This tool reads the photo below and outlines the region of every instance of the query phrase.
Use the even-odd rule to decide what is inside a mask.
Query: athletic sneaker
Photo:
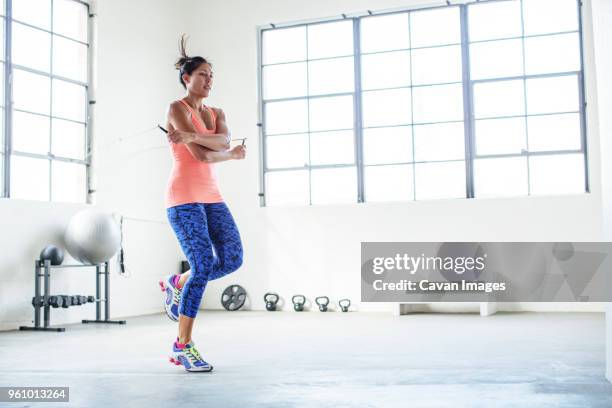
[[[174,282],[177,275],[171,274],[163,280],[159,281],[159,284],[162,292],[164,292],[165,296],[164,304],[166,313],[171,320],[178,322],[179,318],[179,306],[180,300],[181,290],[177,288]]]
[[[169,360],[172,364],[185,366],[184,367],[186,371],[195,372],[209,372],[213,370],[213,366],[204,361],[195,346],[194,342],[192,341],[186,344],[182,344],[178,343],[178,338],[173,344],[173,351]]]

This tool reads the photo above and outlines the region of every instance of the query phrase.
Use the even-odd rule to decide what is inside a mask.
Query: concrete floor
[[[612,385],[604,379],[604,315],[596,313],[502,313],[489,317],[467,314],[418,314],[395,317],[385,314],[350,313],[240,312],[218,312],[200,311],[193,336],[202,353],[215,367],[214,373],[188,373],[167,361],[166,356],[178,326],[162,314],[127,319],[127,325],[69,325],[64,333],[30,332],[0,332],[0,386],[70,386],[70,407],[284,407],[539,407],[612,407]],[[59,404],[1,403],[6,407],[55,406]]]

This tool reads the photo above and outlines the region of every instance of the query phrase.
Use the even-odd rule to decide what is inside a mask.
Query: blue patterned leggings
[[[191,275],[183,286],[179,308],[179,313],[195,319],[207,282],[224,276],[235,271],[242,265],[243,253],[240,235],[231,213],[225,203],[191,203],[175,206],[167,209],[168,218],[191,268]]]

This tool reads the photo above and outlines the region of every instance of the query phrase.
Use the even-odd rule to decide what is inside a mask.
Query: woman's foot
[[[172,274],[167,277],[159,282],[161,290],[164,294],[164,304],[165,310],[169,318],[174,321],[178,322],[179,318],[179,308],[181,292],[181,288],[178,287],[178,283],[180,276]]]
[[[196,348],[193,340],[186,344],[179,343],[177,339],[173,344],[173,351],[169,361],[176,365],[183,365],[186,371],[195,372],[209,372],[213,370],[213,366],[204,361],[199,352]]]

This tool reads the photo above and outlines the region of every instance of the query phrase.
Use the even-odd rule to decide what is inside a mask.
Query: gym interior
[[[612,311],[606,298],[448,301],[437,298],[414,302],[367,295],[372,283],[363,274],[366,243],[585,243],[606,243],[612,239],[612,44],[612,2],[605,0],[309,0],[84,0],[2,0],[1,16],[0,177],[0,407],[34,407],[47,400],[64,407],[148,406],[277,407],[612,407]],[[246,146],[246,157],[214,164],[218,186],[240,232],[243,254],[239,269],[207,283],[193,328],[193,340],[214,371],[196,373],[169,359],[179,325],[168,317],[164,277],[189,271],[191,267],[168,218],[164,198],[173,163],[167,126],[168,106],[186,95],[175,66],[183,33],[187,39],[187,53],[208,59],[215,79],[205,105],[222,108],[234,145]],[[519,277],[525,277],[526,263],[516,262],[507,267]],[[601,283],[591,282],[590,290],[612,291]]]

